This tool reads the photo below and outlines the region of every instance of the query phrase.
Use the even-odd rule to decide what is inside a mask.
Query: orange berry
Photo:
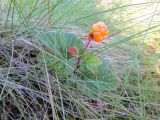
[[[102,22],[99,22],[97,23],[98,25],[104,27],[102,26],[107,26]]]
[[[102,33],[106,33],[106,30],[103,28],[102,27],[99,31]]]
[[[100,42],[105,39],[104,38],[103,36],[98,36],[100,37],[96,37],[93,39],[97,42]]]
[[[94,26],[93,28],[92,26],[92,32],[95,32],[99,30],[99,27],[98,26]]]
[[[92,32],[93,38],[91,38],[97,42],[100,42],[106,38],[104,37],[107,37],[109,33],[107,26],[102,22],[97,22],[99,23],[93,24],[92,28]]]
[[[101,35],[101,33],[99,32],[93,32],[93,37],[100,37]]]

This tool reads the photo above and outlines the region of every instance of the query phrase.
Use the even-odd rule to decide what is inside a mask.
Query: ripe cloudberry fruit
[[[107,27],[103,22],[99,22],[95,24],[93,24],[92,29],[92,39],[97,42],[101,42],[103,40],[108,36],[109,32]]]

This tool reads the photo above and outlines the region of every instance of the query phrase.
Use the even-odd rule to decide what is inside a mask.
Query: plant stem
[[[80,66],[80,61],[82,57],[82,56],[80,56],[77,61],[76,66],[73,72],[74,73],[76,73],[76,71]],[[89,45],[91,41],[92,40],[90,36],[89,36],[87,40],[88,40],[87,44],[86,44],[85,48],[82,53],[82,55],[84,54]]]

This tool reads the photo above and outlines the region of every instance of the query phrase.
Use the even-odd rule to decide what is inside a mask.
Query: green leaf
[[[95,72],[94,73],[87,69],[86,69],[83,71],[81,71],[83,75],[82,74],[82,79],[83,79],[81,83],[82,84],[85,86],[86,86],[87,89],[85,89],[81,88],[85,91],[83,92],[86,92],[92,96],[96,96],[101,93],[105,91],[112,90],[116,89],[117,87],[117,80],[110,65],[107,63],[103,63],[97,67],[97,71]]]
[[[89,65],[90,66],[100,66],[98,65],[102,64],[101,58],[100,60],[98,57],[95,57],[97,56],[92,53],[87,53],[89,54],[84,55],[83,59],[85,64]]]
[[[98,57],[95,57],[97,56],[92,53],[88,53],[90,54],[87,54],[83,56],[83,60],[84,64],[82,62],[82,65],[81,70],[84,66],[85,64],[85,68],[89,70],[90,72],[95,73],[97,72],[97,67],[102,64],[101,58],[100,60]]]
[[[83,48],[84,50],[84,45],[82,41],[83,40],[81,40],[73,35],[73,34],[68,33],[64,32],[47,32],[42,34],[41,34],[38,39],[42,46],[44,46],[44,49],[47,48],[53,52],[57,57],[67,59],[72,57],[74,57],[69,54],[68,55],[67,49],[71,47],[77,48],[76,49],[80,55],[81,53],[82,55]]]
[[[81,82],[81,84],[80,88],[83,93],[84,91],[84,93],[89,95],[90,97],[95,98],[99,96],[101,96],[102,92],[106,91],[111,90],[112,85],[109,83],[105,81],[100,80],[90,79],[84,80],[84,78]]]
[[[65,78],[70,75],[74,68],[75,59],[69,59],[73,57],[70,53],[67,52],[68,48],[75,48],[80,55],[84,48],[84,45],[82,41],[78,38],[76,37],[72,34],[67,33],[63,32],[47,32],[42,34],[41,34],[38,39],[41,45],[41,47],[42,45],[47,52],[48,48],[52,54],[53,52],[52,56],[46,53],[45,54],[45,58],[47,62],[48,67],[54,71],[59,77],[60,78]],[[44,61],[43,55],[41,52],[37,58],[41,61]]]

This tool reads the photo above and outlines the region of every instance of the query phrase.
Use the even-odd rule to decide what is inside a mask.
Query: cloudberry
[[[103,22],[99,22],[95,24],[93,24],[92,29],[92,39],[97,42],[101,42],[103,40],[108,36],[109,32],[107,27]]]

